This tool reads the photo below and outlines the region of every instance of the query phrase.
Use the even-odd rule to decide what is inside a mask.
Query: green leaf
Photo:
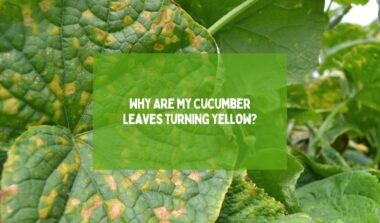
[[[334,0],[336,3],[345,5],[352,4],[359,4],[363,5],[367,4],[369,0]]]
[[[221,52],[246,53],[285,53],[288,55],[289,67],[289,80],[293,82],[301,80],[307,74],[318,64],[318,56],[321,43],[324,24],[323,13],[324,1],[318,0],[314,1],[304,0],[259,0],[258,2],[220,30],[214,35]],[[232,8],[243,2],[242,0],[236,0],[232,1],[226,0],[199,0],[193,1],[179,0],[180,5],[204,26],[210,26]]]
[[[259,188],[249,180],[245,172],[241,173],[238,172],[234,177],[231,185],[226,195],[220,215],[217,221],[219,223],[265,223],[273,221],[283,216],[285,211],[283,205],[265,193],[263,189]]]
[[[331,176],[341,173],[349,169],[338,166],[330,164],[320,163],[315,160],[301,151],[296,149],[295,148],[292,152],[295,157],[302,163],[305,170],[304,171],[301,175],[300,178],[297,183],[297,187],[299,187],[312,182],[318,180]]]
[[[265,192],[279,201],[283,203],[287,206],[287,210],[292,212],[296,212],[300,209],[297,201],[295,197],[295,188],[297,181],[299,177],[303,171],[303,167],[293,156],[289,154],[288,156],[287,163],[288,166],[286,170],[260,171],[248,171],[249,176],[257,186],[261,188],[265,188]]]
[[[3,191],[1,211],[4,222],[35,222],[39,221],[68,222],[107,222],[114,221],[125,222],[134,221],[145,222],[149,221],[198,222],[211,222],[216,220],[225,194],[230,183],[230,173],[225,171],[183,171],[173,170],[151,171],[91,171],[92,162],[91,133],[74,136],[66,128],[49,126],[33,127],[21,135],[16,141],[9,153],[9,158],[6,162],[1,186]]]
[[[344,24],[340,24],[332,29],[329,29],[324,32],[323,37],[323,46],[327,48],[330,48],[341,44],[350,41],[356,40],[363,39],[367,38],[367,34],[365,28],[362,26],[356,24],[342,23]]]
[[[310,216],[304,213],[298,213],[294,214],[288,215],[275,221],[271,222],[272,223],[314,223],[314,222]]]
[[[368,173],[359,171],[354,171],[341,174],[319,181],[307,185],[297,190],[297,197],[298,197],[303,211],[310,215],[316,222],[331,223],[339,222],[352,223],[360,222],[365,223],[372,223],[377,222],[380,217],[380,185],[377,178]]]

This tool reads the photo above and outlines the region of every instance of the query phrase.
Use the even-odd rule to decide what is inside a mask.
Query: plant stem
[[[327,28],[331,29],[332,28],[333,28],[339,24],[342,20],[345,15],[350,11],[352,7],[351,5],[347,5],[343,10],[341,13],[341,14],[338,15],[330,21]]]
[[[237,6],[217,21],[210,27],[209,26],[208,31],[212,36],[227,24],[237,17],[239,15],[248,9],[259,0],[247,0]]]

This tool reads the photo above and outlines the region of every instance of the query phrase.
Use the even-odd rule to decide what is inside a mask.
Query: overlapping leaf
[[[333,222],[345,222],[349,223],[360,222],[377,222],[380,217],[380,185],[376,177],[373,176],[368,173],[359,171],[357,172],[350,172],[344,173],[319,181],[307,185],[297,190],[297,196],[300,201],[302,209],[312,217],[317,222],[322,222],[326,223]]]
[[[323,1],[318,0],[314,1],[306,0],[259,0],[258,2],[240,15],[216,33],[215,37],[221,52],[248,53],[285,53],[288,55],[289,69],[289,81],[294,82],[299,81],[317,65],[319,51],[322,40],[322,35],[324,23],[323,18]],[[227,0],[202,0],[192,1],[180,0],[179,3],[198,21],[207,27],[211,26],[215,22],[231,9],[243,2],[243,0],[235,0],[231,1]]]

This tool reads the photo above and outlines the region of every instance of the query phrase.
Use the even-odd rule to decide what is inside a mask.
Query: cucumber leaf
[[[322,39],[322,35],[325,22],[323,16],[324,0],[318,0],[313,1],[307,0],[259,0],[259,1],[217,32],[214,36],[221,52],[236,53],[284,53],[288,55],[289,73],[289,81],[296,82],[303,80],[303,77],[311,71],[318,63],[318,57]],[[197,0],[193,1],[179,0],[179,4],[191,15],[204,26],[209,27],[230,10],[245,1],[241,0]]]
[[[211,222],[216,220],[232,177],[231,173],[224,171],[141,171],[137,170],[92,172],[91,124],[92,66],[94,53],[128,53],[152,52],[165,53],[188,52],[188,53],[217,52],[214,41],[205,28],[198,24],[180,8],[168,0],[126,1],[104,0],[100,1],[72,0],[64,1],[54,0],[24,2],[18,1],[0,3],[0,140],[3,146],[10,146],[2,177],[1,217],[4,222],[107,222],[111,221],[124,222],[157,222],[178,221]]]
[[[362,171],[354,171],[340,174],[318,181],[309,184],[302,187],[296,191],[297,196],[300,202],[302,210],[313,218],[317,222],[331,223],[336,222],[345,222],[350,223],[359,222],[368,223],[377,222],[380,217],[380,185],[377,178],[366,172]]]
[[[212,222],[216,219],[231,178],[227,171],[180,171],[176,170],[146,171],[131,170],[121,171],[96,171],[91,170],[92,162],[91,132],[73,136],[67,128],[51,126],[40,126],[30,128],[18,138],[9,153],[9,157],[4,167],[2,183],[1,185],[3,192],[1,211],[4,222],[36,222],[40,221],[59,222],[109,222],[113,221],[124,222],[145,222],[149,221],[174,222]]]

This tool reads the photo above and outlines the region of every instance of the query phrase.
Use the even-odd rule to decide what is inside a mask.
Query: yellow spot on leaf
[[[72,47],[76,49],[79,49],[80,47],[80,40],[78,38],[74,37],[72,43]]]
[[[154,45],[154,50],[157,51],[162,51],[164,48],[165,47],[161,44],[157,43]]]
[[[185,211],[185,207],[183,206],[181,206],[180,209],[176,210],[170,211],[165,207],[161,207],[153,209],[153,211],[155,215],[159,220],[161,223],[165,223],[169,222],[169,218],[172,216],[176,218],[180,217]]]
[[[17,195],[18,190],[18,186],[15,184],[11,184],[13,185],[10,185],[7,187],[3,189],[4,196],[11,196],[13,197]]]
[[[70,198],[67,203],[67,205],[65,210],[65,214],[71,213],[72,212],[76,209],[79,204],[80,206],[81,201],[78,199],[74,198]]]
[[[11,153],[12,149],[9,153],[8,151],[8,156],[7,160],[4,165],[4,172],[11,172],[13,171],[13,167],[19,159],[19,156],[15,154],[13,154]]]
[[[161,34],[167,36],[172,35],[176,25],[174,23],[170,22],[170,23],[164,25]]]
[[[31,14],[32,10],[31,10],[30,6],[23,6],[22,11],[23,18],[23,22],[25,26],[29,26],[30,27],[35,25],[35,23],[33,19],[32,18]]]
[[[160,221],[162,223],[167,223],[169,219],[170,215],[170,212],[168,211],[166,207],[159,207],[161,208],[156,208],[153,210],[155,215]]]
[[[83,106],[87,105],[89,101],[91,95],[89,95],[91,94],[85,91],[83,91],[80,96],[80,99],[79,104]]]
[[[169,45],[170,44],[178,42],[179,38],[175,35],[171,37],[166,37],[165,40],[165,44]]]
[[[56,99],[53,104],[53,109],[55,110],[54,117],[55,120],[59,120],[62,114],[62,104],[60,100],[58,99]]]
[[[134,30],[139,33],[145,33],[147,31],[144,25],[138,22],[133,25],[134,26]]]
[[[79,124],[75,130],[75,133],[80,133],[87,129],[89,127],[85,124]],[[81,148],[83,147],[78,147]]]
[[[70,84],[66,84],[65,89],[65,95],[67,96],[72,94],[75,93],[76,89],[75,84],[73,83],[68,83]]]
[[[39,5],[41,10],[44,12],[46,12],[52,8],[53,6],[53,1],[51,0],[45,0],[41,1]]]
[[[131,180],[127,179],[123,179],[122,184],[125,188],[126,188],[130,187],[133,183]]]
[[[113,199],[111,200],[106,202],[107,212],[107,214],[111,221],[116,219],[120,217],[123,213],[125,209],[125,207],[123,203],[117,199]]]
[[[176,210],[174,210],[170,213],[176,218],[177,218],[181,216],[185,211],[185,207],[183,206],[181,206],[180,209]]]
[[[144,11],[141,13],[141,17],[148,21],[152,21],[151,20],[152,13],[148,11]]]
[[[4,113],[9,115],[13,115],[17,114],[18,111],[20,106],[20,102],[16,99],[15,98],[11,98],[6,100],[5,99],[3,106],[3,111]]]
[[[183,195],[186,191],[186,187],[183,185],[178,185],[174,190],[174,194],[178,196],[179,196]]]
[[[165,171],[161,170],[160,169],[157,173],[155,180],[156,183],[159,184],[169,184],[171,181],[169,177],[167,175],[166,177]]]
[[[57,189],[56,191],[55,189],[51,191],[49,195],[41,197],[41,201],[45,207],[41,209],[39,209],[39,216],[41,219],[45,219],[47,218],[53,204],[58,195]]]
[[[88,222],[88,221],[93,213],[97,208],[101,206],[102,202],[101,198],[97,195],[96,196],[92,198],[87,202],[86,202],[81,211],[81,215],[83,219],[83,222]]]
[[[127,26],[131,25],[134,21],[131,16],[127,15],[126,15],[123,20],[124,24]]]
[[[70,145],[70,141],[64,137],[60,136],[59,139],[59,143],[62,145]]]
[[[139,171],[138,171],[134,173],[130,176],[130,180],[133,182],[137,181],[143,174],[143,172]]]
[[[194,48],[199,48],[200,45],[202,41],[202,37],[200,36],[191,36],[190,38],[190,42]]]
[[[93,18],[94,14],[93,16],[93,13],[88,9],[82,13],[82,15],[85,19],[89,20],[89,19]]]
[[[108,34],[106,39],[106,43],[111,44],[115,43],[116,41],[117,43],[117,40],[114,35],[110,34]]]
[[[110,189],[115,191],[116,189],[117,191],[117,184],[114,177],[110,175],[111,176],[105,176],[105,180],[110,188]]]
[[[39,148],[40,148],[44,146],[45,144],[43,139],[37,136],[33,136],[29,139],[34,142],[38,149]]]
[[[17,84],[22,78],[21,74],[20,73],[16,73],[12,76],[12,80],[13,84]]]
[[[2,87],[0,87],[0,99],[6,99],[10,97],[11,97],[11,96],[10,92],[6,89]]]
[[[105,31],[98,28],[94,28],[93,31],[95,35],[95,40],[99,42],[100,42],[104,41],[107,35],[107,31],[106,33]]]
[[[45,115],[42,115],[40,119],[38,120],[38,124],[42,124],[48,121],[49,119],[49,117]]]
[[[86,64],[88,65],[92,65],[93,63],[93,57],[92,56],[88,56],[85,61]]]
[[[171,21],[173,16],[173,11],[167,7],[163,7],[162,11],[161,12],[162,21],[163,23],[167,23]]]
[[[193,172],[188,176],[188,178],[193,180],[194,181],[198,183],[201,181],[201,177],[199,173]]]
[[[48,32],[49,35],[56,35],[60,34],[60,31],[59,27],[55,26],[53,26]]]
[[[81,135],[77,138],[82,141],[87,141],[88,139],[88,135],[86,134],[82,134],[84,135]]]
[[[132,0],[127,0],[125,1],[113,2],[112,1],[111,6],[110,8],[114,11],[118,11],[123,9],[128,6],[129,6],[129,5],[131,1]]]
[[[51,90],[57,95],[57,97],[61,99],[63,96],[63,91],[61,87],[61,80],[59,76],[60,75],[54,75],[53,79],[52,80],[48,85]]]

